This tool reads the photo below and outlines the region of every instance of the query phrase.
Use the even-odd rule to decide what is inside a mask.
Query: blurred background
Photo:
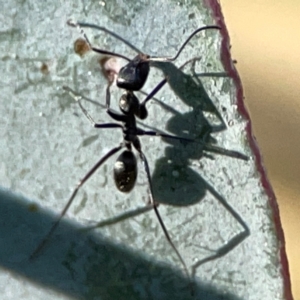
[[[246,104],[251,116],[253,129],[263,157],[266,169],[279,203],[282,225],[285,233],[286,247],[289,263],[294,299],[300,299],[300,201],[299,197],[300,191],[300,81],[300,0],[294,0],[259,0],[248,1],[244,0],[221,0],[221,5],[231,40],[232,49],[232,58],[237,60],[237,68],[243,84]]]

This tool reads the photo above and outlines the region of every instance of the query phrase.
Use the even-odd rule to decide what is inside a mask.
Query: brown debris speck
[[[75,53],[79,55],[81,57],[83,57],[89,50],[90,52],[90,48],[88,44],[85,39],[81,38],[78,38],[74,43],[74,49]]]

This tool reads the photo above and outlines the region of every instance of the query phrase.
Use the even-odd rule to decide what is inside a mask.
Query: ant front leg
[[[74,101],[78,103],[82,111],[87,118],[91,123],[93,127],[96,127],[97,124],[87,111],[82,105],[80,101],[81,101],[82,97],[81,95],[77,93],[73,90],[70,88],[66,86],[63,86],[63,89],[67,92],[68,92],[71,97],[72,97]]]
[[[123,126],[122,125],[115,123],[96,123],[94,120],[87,111],[82,105],[81,102],[80,102],[83,97],[79,94],[74,91],[70,88],[66,86],[63,86],[63,89],[69,93],[70,95],[74,100],[74,101],[78,103],[82,111],[86,117],[90,122],[94,128],[121,128],[122,130]]]

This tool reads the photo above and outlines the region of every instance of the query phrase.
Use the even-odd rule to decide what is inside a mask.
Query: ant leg
[[[100,49],[92,46],[92,45],[87,37],[87,36],[82,28],[83,27],[95,28],[103,31],[111,35],[120,40],[135,50],[139,50],[133,46],[128,42],[116,34],[103,27],[98,26],[91,24],[78,22],[74,22],[71,20],[67,20],[67,25],[78,28],[78,29],[81,33],[85,39],[92,51],[93,51],[100,54],[108,55],[118,57],[126,60],[130,62],[132,60],[127,57],[121,54],[120,54],[113,52]],[[136,52],[140,53],[139,51]]]
[[[82,105],[81,102],[80,102],[83,97],[83,96],[77,93],[70,88],[66,86],[63,86],[63,89],[69,93],[70,95],[74,100],[74,101],[78,103],[82,111],[87,118],[91,123],[93,127],[98,128],[123,128],[123,126],[119,124],[115,123],[108,123],[100,124],[95,122],[94,120],[87,111]]]
[[[249,160],[249,157],[237,151],[232,150],[228,150],[223,148],[196,140],[167,134],[162,133],[154,131],[145,131],[139,128],[137,128],[137,135],[144,135],[155,136],[173,139],[185,142],[192,142],[200,144],[204,145],[203,146],[203,150],[223,155],[230,157],[239,159],[247,161]]]
[[[123,126],[119,124],[115,123],[96,123],[92,117],[89,114],[86,109],[82,106],[81,102],[80,102],[83,97],[81,94],[77,93],[70,88],[66,86],[63,86],[63,89],[68,92],[69,92],[70,96],[74,99],[74,101],[78,103],[82,111],[87,118],[91,123],[93,127],[98,128],[122,128],[123,130]],[[122,122],[126,122],[127,118],[125,115],[118,113],[113,110],[109,108],[107,108],[107,113],[115,120]],[[110,95],[109,88],[111,84],[109,84],[107,90],[107,94],[110,98]]]
[[[199,32],[204,30],[211,29],[216,29],[220,30],[221,28],[221,27],[213,25],[209,26],[207,26],[201,27],[195,30],[186,40],[180,48],[177,53],[174,57],[151,57],[146,61],[155,61],[164,62],[168,61],[168,62],[176,60],[186,45],[191,39],[191,38]]]
[[[153,89],[141,103],[140,105],[143,106],[145,106],[148,101],[152,99],[159,90],[167,83],[168,79],[166,78],[165,78]],[[195,57],[197,58],[193,58],[187,61],[182,65],[179,68],[179,70],[183,70],[186,65],[192,62],[198,61],[201,60],[201,57]]]
[[[121,146],[116,147],[111,150],[98,161],[88,172],[78,183],[72,193],[67,203],[60,214],[58,218],[55,222],[50,229],[47,234],[39,244],[37,247],[30,256],[30,260],[34,259],[43,248],[59,224],[61,220],[69,208],[73,201],[78,191],[83,185],[94,173],[104,162],[114,154],[118,152],[123,146],[123,144],[119,145]]]
[[[148,101],[152,99],[159,90],[167,83],[167,79],[166,78],[164,79],[150,92],[140,105],[143,106],[145,106]]]
[[[236,247],[246,239],[250,234],[250,229],[241,217],[228,203],[222,196],[218,194],[212,186],[207,183],[206,184],[207,189],[224,207],[244,229],[243,231],[236,235],[224,245],[215,251],[215,254],[209,256],[201,260],[192,266],[192,277],[194,278],[197,268],[203,264],[209,261],[211,261],[226,255],[228,253]]]
[[[81,94],[76,92],[68,87],[64,87],[62,88],[66,90],[66,91],[70,91],[71,92],[75,95],[77,95],[81,97],[81,100],[85,100],[85,101],[93,104],[99,106],[104,109],[106,108],[105,105],[102,104],[96,101]]]
[[[137,135],[143,135],[154,136],[167,138],[174,139],[185,142],[197,142],[193,139],[185,138],[177,136],[166,134],[154,131],[145,131],[139,128],[137,128]]]
[[[110,108],[110,104],[111,100],[110,102],[111,96],[110,91],[110,87],[112,83],[109,83],[106,89],[106,109],[109,110]]]
[[[165,226],[157,207],[159,205],[154,201],[153,194],[153,190],[149,167],[148,162],[146,158],[141,149],[142,148],[137,148],[138,151],[143,162],[147,177],[149,186],[150,194],[149,192],[150,199],[150,203],[152,206],[156,215],[160,225],[168,242],[175,252],[181,263],[188,278],[190,279],[189,273],[186,264],[183,259],[179,252],[172,241],[170,236]]]

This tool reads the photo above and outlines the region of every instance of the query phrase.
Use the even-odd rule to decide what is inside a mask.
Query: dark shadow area
[[[226,129],[226,125],[220,113],[207,93],[200,79],[202,76],[208,77],[210,73],[204,73],[201,75],[197,75],[195,71],[195,67],[197,63],[201,64],[201,58],[195,58],[183,68],[186,69],[190,68],[189,72],[176,67],[173,63],[165,62],[152,62],[151,65],[161,70],[167,80],[167,83],[174,93],[184,104],[193,109],[194,114],[200,114],[201,121],[200,126],[205,122],[203,112],[211,113],[211,120],[215,121],[213,126],[202,128],[201,131],[219,132]],[[212,73],[212,77],[224,77],[224,73],[220,72],[221,73]],[[176,122],[180,122],[180,118],[177,118]]]
[[[43,252],[33,261],[29,261],[28,257],[43,235],[54,221],[55,217],[47,211],[38,209],[23,198],[4,190],[0,190],[0,205],[1,219],[0,234],[1,238],[0,257],[1,267],[20,275],[40,285],[59,291],[76,299],[185,299],[236,300],[240,298],[228,293],[224,294],[215,287],[208,284],[197,282],[195,286],[196,297],[190,297],[189,282],[178,270],[174,270],[169,266],[150,261],[145,255],[103,237],[98,233],[89,232],[83,234],[78,231],[79,225],[71,222],[62,221],[58,229],[47,245]]]
[[[160,158],[156,161],[155,168],[153,172],[152,179],[154,190],[154,196],[157,202],[177,206],[185,206],[199,203],[205,197],[206,192],[210,192],[214,197],[232,216],[243,227],[243,231],[233,237],[217,250],[215,254],[201,260],[193,266],[193,273],[204,263],[211,260],[219,258],[225,255],[241,243],[250,233],[249,228],[242,218],[213,187],[198,173],[201,168],[200,159],[204,157],[211,159],[213,164],[213,155],[224,155],[226,160],[234,159],[238,159],[248,160],[248,157],[236,151],[218,147],[215,140],[210,134],[224,130],[226,126],[220,114],[209,97],[202,84],[199,76],[195,76],[194,68],[191,76],[186,74],[170,63],[156,63],[155,66],[162,70],[171,88],[175,93],[191,110],[186,113],[181,113],[161,102],[158,102],[160,106],[174,115],[166,122],[166,128],[171,134],[185,138],[193,139],[196,142],[185,142],[164,138],[163,139],[168,145],[165,149],[165,156]],[[205,117],[204,112],[212,113],[210,117],[211,122]],[[199,164],[196,168],[191,166],[191,160],[195,161]]]
[[[204,179],[195,171],[190,166],[189,160],[200,160],[204,156],[214,159],[210,151],[205,151],[205,144],[215,145],[215,140],[210,134],[224,130],[226,126],[220,114],[209,97],[202,84],[199,78],[185,73],[171,63],[152,63],[152,65],[160,69],[164,74],[170,87],[179,99],[191,109],[186,113],[181,113],[161,101],[154,99],[158,105],[174,115],[166,122],[165,128],[172,134],[181,137],[195,140],[195,142],[184,142],[166,138],[162,138],[164,142],[169,146],[165,148],[165,156],[157,160],[152,177],[156,200],[161,203],[183,206],[189,205],[197,203],[205,196],[206,190],[206,184]],[[220,124],[214,125],[205,117],[204,112],[211,112],[211,120],[215,120]],[[173,176],[170,174],[181,174],[178,176]]]

